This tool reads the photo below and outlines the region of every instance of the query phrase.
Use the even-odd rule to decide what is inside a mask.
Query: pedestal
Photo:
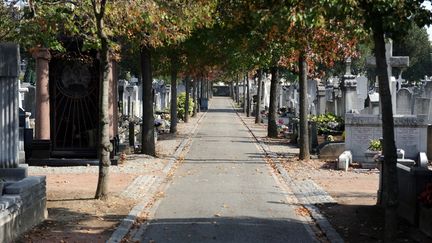
[[[47,159],[51,157],[51,141],[49,140],[42,140],[38,139],[40,140],[33,140],[32,145],[31,154],[31,158],[38,159]]]

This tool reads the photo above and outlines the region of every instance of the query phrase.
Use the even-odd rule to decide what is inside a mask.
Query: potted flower
[[[371,163],[375,163],[377,158],[378,158],[381,153],[382,149],[382,145],[380,140],[378,139],[374,139],[370,140],[368,149],[365,151],[365,155],[366,161],[364,162]]]
[[[419,212],[419,226],[420,230],[430,237],[432,237],[432,183],[428,183],[423,191],[420,193],[419,200],[420,207]]]

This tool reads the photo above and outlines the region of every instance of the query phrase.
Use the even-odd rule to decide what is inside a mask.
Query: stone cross
[[[396,81],[393,76],[392,72],[392,68],[405,68],[409,66],[409,57],[407,56],[393,56],[393,43],[391,39],[388,39],[388,40],[385,46],[386,51],[387,73],[389,78],[389,82],[390,90],[392,98],[392,106],[393,114],[396,114],[396,94],[397,88]],[[367,66],[370,67],[376,67],[376,58],[374,57],[367,57],[366,62]]]
[[[409,66],[409,57],[407,56],[393,56],[393,43],[391,39],[388,39],[388,40],[385,46],[386,52],[387,70],[389,77],[393,76],[392,73],[392,68],[405,68]],[[366,62],[367,66],[370,67],[376,67],[376,58],[373,56],[369,57],[367,57]]]
[[[18,168],[18,144],[19,134],[18,130],[19,124],[18,90],[18,78],[20,70],[19,67],[19,49],[18,45],[6,43],[0,44],[0,108],[0,168]]]

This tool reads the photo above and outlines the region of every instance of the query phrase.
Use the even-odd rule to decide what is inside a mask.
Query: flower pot
[[[419,229],[428,236],[431,237],[432,237],[432,207],[430,207],[420,206],[419,215]]]
[[[378,156],[381,152],[382,151],[376,151],[366,150],[364,154],[365,154],[365,162],[368,163],[376,163],[376,158],[377,160]]]
[[[377,159],[378,159],[381,152],[382,151],[375,151],[367,150],[363,153],[365,154],[365,159],[362,163],[361,161],[361,167],[365,169],[373,169],[378,167]]]

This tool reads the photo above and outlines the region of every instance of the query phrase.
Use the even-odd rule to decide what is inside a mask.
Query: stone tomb
[[[99,118],[99,85],[101,78],[100,64],[94,51],[83,53],[77,51],[78,46],[71,45],[66,53],[59,54],[55,53],[51,54],[46,50],[39,50],[34,55],[36,59],[37,73],[35,136],[32,146],[31,157],[26,161],[33,165],[77,165],[98,164],[97,153]],[[114,148],[112,160],[118,149],[117,78],[116,64],[113,60],[110,64],[109,110],[110,139]]]
[[[380,115],[349,114],[345,114],[345,121],[346,136],[345,145],[345,150],[351,151],[353,156],[353,160],[361,163],[367,160],[364,153],[368,148],[370,140],[382,138],[382,124]],[[427,132],[428,124],[426,116],[418,115],[397,115],[394,117],[396,148],[405,150],[405,157],[409,159],[417,159],[419,152],[427,152]]]
[[[18,100],[19,50],[18,46],[13,44],[0,44],[0,92],[1,90],[0,103],[0,137],[1,142],[0,149],[0,242],[13,242],[19,235],[28,230],[45,219],[47,215],[46,206],[46,184],[44,176],[36,177],[27,177],[27,168],[19,165],[18,158],[19,135],[18,131],[19,123],[18,118],[19,104]]]

